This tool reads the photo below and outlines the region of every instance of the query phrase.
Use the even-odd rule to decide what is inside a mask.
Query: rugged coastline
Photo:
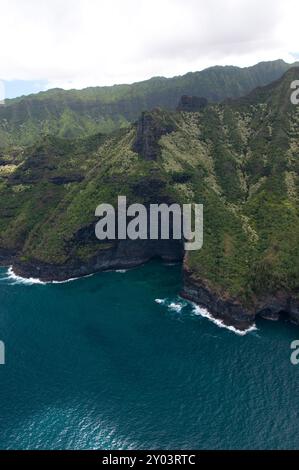
[[[184,263],[182,296],[205,308],[220,321],[244,330],[258,317],[274,320],[283,317],[299,324],[298,282],[299,278],[298,247],[299,227],[298,206],[299,190],[298,167],[298,109],[290,102],[290,83],[298,77],[299,69],[294,68],[278,81],[255,91],[245,98],[214,105],[192,96],[183,97],[177,113],[158,109],[143,113],[136,124],[110,135],[99,135],[81,140],[65,140],[47,136],[31,147],[4,155],[0,178],[0,265],[12,266],[17,275],[49,281],[63,281],[101,271],[135,267],[155,258],[171,262],[184,260],[184,247],[180,241],[154,240],[124,240],[102,243],[95,238],[95,208],[101,203],[108,203],[115,207],[119,196],[126,195],[128,203],[155,204],[204,204],[204,243],[202,249],[189,252],[188,261]]]
[[[14,273],[25,278],[35,278],[45,282],[58,281],[65,281],[72,278],[81,277],[107,270],[127,269],[139,266],[153,259],[158,258],[165,262],[182,262],[184,254],[182,242],[176,240],[172,241],[164,240],[155,241],[139,240],[137,241],[125,240],[117,243],[110,248],[104,249],[100,249],[96,255],[83,263],[79,258],[70,258],[69,261],[61,265],[46,263],[36,260],[22,261],[17,253],[6,250],[0,250],[0,265],[5,266],[12,266]]]
[[[241,330],[245,330],[252,326],[257,318],[261,318],[277,322],[280,318],[289,320],[294,324],[299,325],[299,301],[293,297],[284,292],[278,292],[274,295],[269,295],[256,300],[255,304],[248,307],[243,306],[237,299],[227,298],[217,293],[201,279],[194,279],[193,274],[189,269],[185,259],[183,267],[183,287],[181,296],[191,301],[208,310],[212,315],[220,320],[226,325],[233,326]]]
[[[161,239],[160,243],[147,242],[148,246],[140,241],[136,242],[127,241],[119,242],[118,245],[106,250],[102,251],[88,263],[83,264],[78,260],[73,260],[62,266],[48,264],[35,261],[27,262],[21,261],[16,253],[0,250],[0,265],[6,267],[11,265],[14,273],[18,276],[29,279],[33,278],[45,282],[63,282],[71,279],[83,277],[107,270],[127,269],[137,267],[153,259],[158,258],[165,262],[182,262],[183,278],[182,289],[179,293],[181,297],[205,309],[216,319],[220,321],[225,325],[241,331],[246,331],[252,327],[258,317],[277,322],[280,318],[289,320],[295,324],[299,325],[299,302],[282,292],[257,301],[255,306],[250,308],[242,306],[238,299],[225,298],[214,291],[201,279],[194,279],[193,274],[189,268],[180,243],[165,243]]]

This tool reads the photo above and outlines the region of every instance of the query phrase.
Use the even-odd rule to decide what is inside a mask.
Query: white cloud
[[[0,77],[5,80],[47,80],[49,85],[69,88],[137,81],[158,75],[171,76],[217,64],[251,65],[259,61],[280,58],[291,61],[298,50],[298,33],[299,1],[293,0],[179,0],[0,0],[1,27],[0,32]]]

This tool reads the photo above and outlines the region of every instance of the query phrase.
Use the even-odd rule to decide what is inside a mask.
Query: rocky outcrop
[[[175,129],[171,122],[163,122],[160,118],[159,110],[155,110],[154,112],[143,112],[140,118],[137,123],[137,134],[136,139],[133,146],[133,150],[142,156],[146,160],[156,160],[160,153],[159,139],[164,135],[171,133]]]
[[[139,240],[135,241],[129,240],[123,240],[108,248],[102,248],[99,242],[99,249],[96,255],[82,262],[78,257],[70,257],[69,261],[62,265],[47,264],[36,260],[22,261],[17,257],[13,257],[10,261],[8,257],[5,257],[5,262],[0,263],[3,265],[13,264],[14,273],[27,278],[31,277],[40,279],[44,281],[63,281],[71,278],[80,277],[106,270],[121,269],[125,269],[135,267],[144,263],[152,259],[159,258],[166,262],[177,262],[182,260],[183,256],[183,244],[178,240]]]
[[[0,248],[0,266],[7,266],[11,264],[13,264],[17,256],[17,253],[13,250],[11,250]]]
[[[150,214],[148,211],[148,238],[143,240],[139,239],[135,240],[128,239],[122,240],[110,240],[101,241],[95,238],[95,225],[91,224],[81,228],[68,242],[65,242],[65,251],[67,254],[67,261],[63,264],[44,263],[39,260],[31,259],[26,259],[20,254],[13,253],[9,263],[9,252],[3,253],[3,260],[2,265],[12,264],[15,273],[27,278],[31,277],[40,279],[44,281],[63,281],[72,278],[80,277],[106,270],[125,269],[135,267],[145,263],[153,259],[160,259],[166,262],[182,262],[184,255],[184,246],[183,239],[173,239],[173,224],[171,219],[169,229],[170,239],[161,239],[161,234],[159,231],[159,239],[155,240],[150,240]],[[89,247],[91,255],[81,253]],[[0,265],[1,263],[1,250],[0,252]]]
[[[240,303],[229,299],[224,299],[214,292],[202,281],[196,280],[192,277],[192,273],[184,262],[184,278],[183,289],[181,293],[182,297],[194,302],[200,306],[205,308],[214,316],[222,320],[225,324],[234,326],[240,330],[247,330],[254,322],[255,317],[254,312],[244,309]]]
[[[245,330],[252,326],[255,320],[260,317],[267,320],[277,321],[281,318],[285,318],[299,325],[299,300],[286,296],[286,293],[278,293],[274,296],[258,300],[255,306],[249,308],[244,306],[239,302],[234,299],[224,298],[214,291],[202,280],[194,278],[186,263],[184,263],[184,282],[181,296],[208,310],[214,317],[219,319],[227,325],[231,325],[240,330]]]
[[[266,298],[259,300],[256,305],[255,311],[256,315],[265,319],[275,321],[281,318],[286,318],[299,325],[299,300],[289,295],[284,292],[278,292],[273,296],[269,296]]]
[[[177,111],[190,112],[198,112],[205,108],[208,104],[208,100],[206,98],[194,96],[183,95],[180,100],[178,105],[176,109]]]

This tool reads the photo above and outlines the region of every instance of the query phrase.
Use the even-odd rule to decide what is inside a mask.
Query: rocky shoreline
[[[184,252],[182,243],[177,240],[170,241],[164,240],[155,241],[141,240],[136,241],[124,240],[107,249],[100,249],[96,255],[84,261],[77,258],[70,257],[69,261],[62,265],[56,265],[33,260],[29,261],[22,261],[17,253],[6,250],[0,250],[0,265],[5,266],[12,266],[15,274],[25,278],[35,278],[45,282],[58,281],[65,281],[72,278],[82,277],[99,272],[107,270],[127,269],[139,266],[153,259],[158,258],[165,262],[180,262],[183,260]]]
[[[191,272],[185,262],[183,272],[184,275],[183,288],[181,296],[205,308],[216,318],[220,320],[228,326],[232,326],[243,331],[251,327],[257,318],[262,318],[268,320],[277,321],[281,318],[285,318],[298,325],[299,325],[299,301],[295,299],[283,292],[276,293],[276,296],[270,296],[266,298],[259,299],[253,307],[249,308],[244,307],[241,303],[234,299],[226,299],[222,298],[210,288],[206,284],[203,280],[194,279]]]
[[[87,262],[83,263],[75,259],[64,265],[52,265],[35,261],[25,262],[20,260],[17,253],[6,250],[0,250],[0,266],[12,266],[14,273],[19,276],[26,278],[35,278],[45,282],[57,281],[61,282],[90,275],[102,271],[134,268],[158,257],[165,262],[182,262],[184,255],[182,248],[179,244],[164,244],[162,240],[153,244],[145,244],[141,241],[137,243],[126,241],[106,250],[101,250],[98,255]],[[183,286],[180,296],[208,310],[213,317],[227,326],[231,326],[241,331],[245,331],[253,326],[257,317],[275,321],[283,317],[299,325],[299,302],[295,299],[288,297],[283,293],[277,294],[277,296],[259,300],[254,308],[246,309],[236,300],[222,298],[210,288],[202,280],[194,279],[185,261],[183,265]]]

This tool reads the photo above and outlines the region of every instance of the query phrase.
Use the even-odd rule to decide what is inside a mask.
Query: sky
[[[203,69],[215,65],[226,65],[249,66],[261,61],[281,58],[290,63],[299,58],[299,0],[56,0],[0,0],[1,25],[0,30],[0,81],[0,95],[4,93],[6,98],[56,87],[68,89],[136,82],[155,76],[169,77]]]

